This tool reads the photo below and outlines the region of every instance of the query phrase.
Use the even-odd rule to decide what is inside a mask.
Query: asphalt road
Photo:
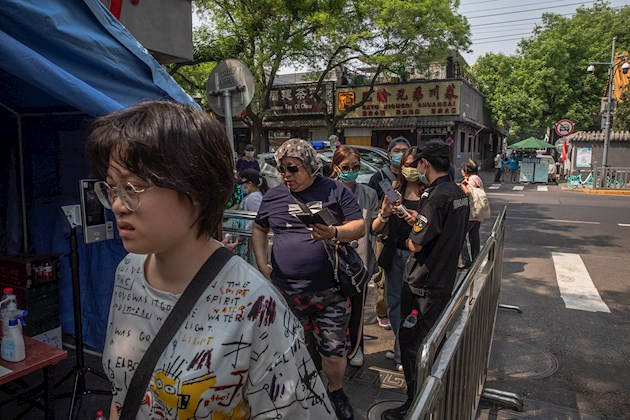
[[[504,205],[508,206],[506,232],[501,303],[520,306],[523,314],[499,309],[494,335],[513,340],[552,355],[558,362],[556,372],[544,378],[498,378],[487,383],[488,387],[514,392],[529,399],[541,401],[599,416],[630,417],[630,196],[591,195],[565,191],[560,186],[549,186],[546,191],[538,191],[537,186],[528,185],[521,191],[513,191],[511,183],[492,188],[488,179],[485,187],[495,216]],[[581,284],[590,284],[591,296],[584,296]],[[482,239],[492,226],[487,220],[482,227]]]

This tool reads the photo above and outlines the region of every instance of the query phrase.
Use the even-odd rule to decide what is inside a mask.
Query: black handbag
[[[123,405],[120,420],[135,420],[156,364],[165,349],[202,294],[234,254],[223,247],[215,251],[201,267],[174,306],[146,351],[139,364],[131,380]]]
[[[322,241],[332,267],[334,278],[343,297],[351,297],[362,292],[367,283],[372,278],[363,261],[355,249],[356,241],[349,243],[341,242],[334,239],[331,239]],[[294,199],[304,213],[313,214],[308,207],[298,196],[292,193]]]

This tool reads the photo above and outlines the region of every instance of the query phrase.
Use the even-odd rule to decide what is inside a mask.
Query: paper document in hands
[[[313,211],[309,214],[303,213],[294,214],[307,226],[318,224],[322,224],[326,225],[331,226],[337,223],[337,220],[328,208],[324,208],[319,210]]]

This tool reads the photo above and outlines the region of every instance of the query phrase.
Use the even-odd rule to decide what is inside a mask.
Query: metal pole
[[[606,117],[604,138],[604,142],[602,164],[605,173],[608,163],[608,156],[612,122],[612,104],[613,74],[616,45],[616,37],[613,37],[611,58],[609,66],[608,79],[608,91],[606,109]]]
[[[231,94],[230,90],[225,89],[227,90],[223,90],[224,108],[224,115],[226,131],[227,136],[232,152],[232,159],[236,158],[234,141],[233,130],[232,111],[231,98]]]

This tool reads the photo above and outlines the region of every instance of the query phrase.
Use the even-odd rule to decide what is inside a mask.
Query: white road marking
[[[494,196],[509,196],[520,197],[524,196],[524,194],[506,193],[487,193],[487,195]]]
[[[601,223],[599,222],[586,221],[574,220],[553,219],[549,219],[533,218],[525,217],[509,216],[508,214],[508,218],[510,219],[529,220],[541,222],[549,222],[570,223],[581,224],[598,225]]]
[[[561,253],[556,253],[552,252],[552,256],[556,273],[557,280],[561,296],[567,309],[574,309],[592,312],[601,312],[610,313],[610,310],[599,294],[579,254]]]
[[[546,185],[539,185],[541,186],[537,186],[537,191],[548,191],[548,186]]]
[[[625,227],[630,227],[630,224],[618,223],[618,226]]]
[[[493,184],[488,188],[491,190],[498,189],[500,188],[500,184]]]
[[[522,191],[524,188],[524,186],[515,186],[511,189],[514,191]]]

